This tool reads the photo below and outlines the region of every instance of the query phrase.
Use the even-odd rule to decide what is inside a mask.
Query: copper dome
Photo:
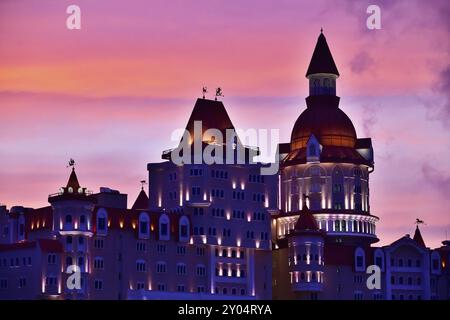
[[[326,146],[338,146],[355,148],[357,138],[355,129],[349,117],[338,107],[339,97],[333,96],[321,96],[313,97],[311,96],[306,99],[308,108],[301,113],[294,126],[291,137],[291,149],[293,150],[306,147],[307,141],[313,133],[321,145]]]

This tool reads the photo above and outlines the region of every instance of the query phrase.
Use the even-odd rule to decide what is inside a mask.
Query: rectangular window
[[[186,247],[184,246],[177,246],[177,254],[181,255],[185,255],[186,253]]]
[[[100,258],[98,257],[94,259],[94,269],[103,269],[104,267],[104,262],[103,258]]]
[[[137,261],[136,264],[136,271],[141,272],[145,272],[146,270],[146,265],[144,261]]]
[[[48,257],[48,264],[55,264],[56,262],[56,255],[54,254],[49,254]]]
[[[157,273],[165,273],[166,271],[166,264],[164,263],[157,263]]]
[[[197,286],[197,292],[200,293],[204,293],[205,291],[205,287],[203,286]]]
[[[137,251],[140,252],[145,252],[146,250],[146,244],[143,242],[137,242],[136,247]]]
[[[157,290],[160,291],[166,291],[166,287],[165,284],[158,284],[157,286]]]
[[[165,253],[166,251],[166,245],[160,244],[158,244],[157,247],[157,252],[160,253]]]
[[[145,287],[144,283],[142,282],[137,282],[136,286],[137,290],[143,290]]]
[[[103,281],[98,279],[95,279],[94,284],[94,288],[97,290],[102,290],[103,288]]]
[[[103,239],[95,239],[94,242],[94,248],[97,249],[103,249],[104,244]]]
[[[205,276],[206,274],[206,267],[204,266],[197,266],[196,271],[197,276]]]

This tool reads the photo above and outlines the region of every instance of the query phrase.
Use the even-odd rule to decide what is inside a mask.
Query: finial
[[[217,97],[224,97],[221,87],[217,87],[219,88],[216,88],[215,99],[215,101],[217,101]]]
[[[142,189],[140,190],[144,190],[144,185],[146,184],[146,180],[141,180],[140,183],[141,183],[141,187]]]
[[[207,87],[205,86],[203,86],[202,91],[203,95],[203,99],[205,99],[205,95],[208,91],[207,92]]]
[[[426,223],[422,220],[418,218],[416,218],[416,222],[415,222],[417,229],[419,225],[420,224],[424,224]]]
[[[66,166],[67,168],[72,167],[72,170],[74,170],[75,162],[75,160],[71,158],[70,159],[67,166]]]
[[[323,33],[323,29],[322,26],[320,30],[321,34]]]

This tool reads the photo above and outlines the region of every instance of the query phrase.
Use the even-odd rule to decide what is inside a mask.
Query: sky
[[[184,127],[203,86],[224,88],[223,101],[235,126],[239,128],[279,129],[282,142],[288,142],[295,120],[305,107],[308,85],[305,75],[316,41],[322,27],[340,73],[336,92],[341,98],[340,108],[352,119],[359,137],[372,137],[375,154],[375,170],[370,177],[371,213],[381,218],[376,228],[381,245],[388,244],[406,234],[414,234],[414,219],[419,218],[427,222],[421,228],[427,246],[437,247],[450,231],[450,59],[450,6],[446,0],[376,1],[356,0],[316,1],[256,0],[235,1],[209,0],[103,0],[1,0],[0,6],[0,204],[36,207],[47,206],[47,196],[65,185],[69,175],[68,160],[74,157],[80,183],[95,192],[103,185],[128,193],[130,206],[140,190],[140,181],[147,178],[146,163],[161,161],[161,151],[175,146],[170,136],[173,130]],[[381,9],[381,30],[369,30],[366,26],[368,4],[378,4]],[[66,7],[76,3],[81,9],[81,30],[68,30]]]

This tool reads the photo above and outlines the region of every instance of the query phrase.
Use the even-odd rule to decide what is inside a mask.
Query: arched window
[[[355,251],[355,270],[358,271],[365,271],[365,254],[364,250],[360,247],[358,247]]]
[[[376,265],[382,270],[380,271],[384,271],[384,264],[385,266],[384,259],[384,253],[381,248],[380,250],[379,248],[375,250],[374,255],[374,259],[375,265]]]
[[[72,236],[68,235],[70,236],[67,236],[66,240],[66,244],[68,245],[72,245],[73,240]]]
[[[146,212],[142,212],[139,216],[139,238],[148,239],[150,231],[149,230],[149,217],[147,213]]]
[[[68,267],[72,265],[73,264],[73,260],[71,256],[67,256],[69,257],[66,257],[66,267]]]
[[[189,241],[190,234],[189,229],[190,225],[189,223],[189,219],[185,216],[181,216],[179,222],[179,240],[182,241]]]
[[[107,233],[107,221],[108,217],[107,212],[104,208],[100,208],[97,213],[97,233],[101,235],[106,235]]]
[[[84,263],[84,259],[81,255],[79,258],[78,256],[78,265],[80,268],[81,270],[83,267]]]
[[[337,209],[338,210],[342,209],[346,209],[348,208],[344,208],[344,201],[345,197],[344,190],[344,176],[342,171],[340,167],[337,166],[333,169],[332,174],[332,196],[333,208]]]
[[[434,251],[433,251],[431,255],[431,269],[432,273],[436,274],[440,273],[441,269],[439,268],[441,267],[440,256],[438,252]]]
[[[72,222],[72,216],[70,215],[66,215],[65,218],[65,223],[67,224],[71,224]]]
[[[159,239],[162,240],[169,240],[170,238],[170,223],[169,218],[166,214],[162,214],[159,219]]]
[[[80,225],[83,226],[86,224],[86,217],[85,215],[81,215],[80,218]]]

